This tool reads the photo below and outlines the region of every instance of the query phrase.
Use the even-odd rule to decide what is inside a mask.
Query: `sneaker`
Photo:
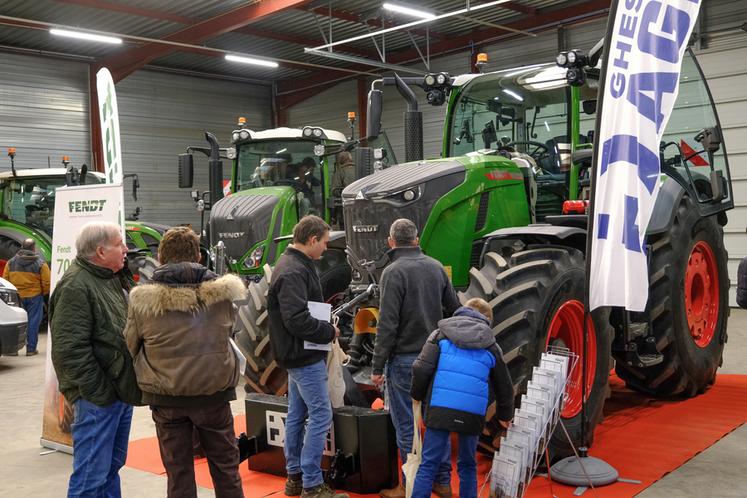
[[[440,498],[452,498],[452,492],[450,484],[442,484],[434,483],[432,487],[432,492]]]
[[[381,490],[379,494],[381,498],[405,498],[406,494],[405,487],[401,484],[399,484],[393,488],[385,489]]]
[[[303,490],[301,494],[301,498],[349,498],[349,495],[344,493],[335,493],[335,491],[330,488],[328,484],[323,483],[317,486]]]
[[[284,492],[286,496],[301,496],[303,490],[302,481],[302,473],[296,474],[289,474],[285,484],[285,490]]]
[[[34,350],[28,351],[27,349],[26,354],[26,356],[33,356],[38,354],[38,350]]]

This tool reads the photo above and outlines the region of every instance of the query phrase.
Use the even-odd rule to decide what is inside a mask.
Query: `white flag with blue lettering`
[[[618,0],[613,32],[605,48],[606,74],[600,118],[599,136],[594,141],[600,149],[597,157],[595,182],[594,229],[591,250],[590,293],[590,310],[602,306],[622,306],[631,311],[644,311],[648,295],[648,273],[644,242],[645,232],[652,213],[660,185],[659,145],[677,95],[682,58],[698,14],[700,0]]]

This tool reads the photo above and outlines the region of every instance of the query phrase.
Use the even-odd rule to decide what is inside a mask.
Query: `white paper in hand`
[[[319,320],[329,322],[331,321],[331,304],[322,302],[308,301],[308,308],[311,316]],[[323,344],[319,344],[308,341],[304,341],[304,349],[309,350],[331,351],[332,347],[332,343]]]

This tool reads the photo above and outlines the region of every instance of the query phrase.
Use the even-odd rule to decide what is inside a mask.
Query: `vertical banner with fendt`
[[[94,185],[58,188],[55,193],[53,241],[51,265],[51,291],[53,292],[57,283],[76,257],[75,241],[82,226],[91,221],[104,221],[116,223],[121,209],[122,185]],[[45,395],[41,444],[46,447],[68,452],[72,452],[71,426],[73,417],[72,408],[59,392],[57,380],[51,359],[52,337],[49,331],[46,355]],[[80,303],[80,306],[88,306],[90,303]]]
[[[613,5],[614,27],[608,34],[604,50],[603,85],[596,138],[594,173],[593,237],[591,242],[590,295],[590,310],[600,306],[621,306],[631,311],[644,311],[648,295],[648,273],[644,239],[660,186],[660,168],[659,145],[678,93],[680,72],[684,52],[697,18],[701,0],[619,0]]]

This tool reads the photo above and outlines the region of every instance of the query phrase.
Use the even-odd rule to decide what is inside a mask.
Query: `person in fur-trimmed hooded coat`
[[[235,315],[234,301],[246,298],[246,289],[241,280],[232,274],[219,277],[197,262],[200,258],[198,237],[190,228],[178,227],[167,231],[159,247],[159,259],[162,264],[153,274],[153,283],[138,286],[131,291],[125,336],[133,361],[138,384],[143,394],[143,403],[150,405],[157,432],[162,460],[168,476],[168,497],[196,497],[193,457],[193,429],[198,433],[201,445],[207,457],[217,497],[244,497],[238,472],[239,452],[236,444],[230,401],[236,399],[235,387],[241,375],[236,357],[229,340],[233,330]]]

